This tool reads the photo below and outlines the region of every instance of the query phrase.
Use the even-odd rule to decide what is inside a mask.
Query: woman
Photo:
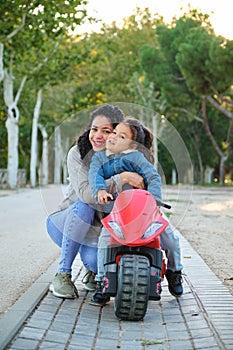
[[[79,293],[71,279],[73,262],[77,254],[80,253],[81,259],[85,267],[94,275],[97,271],[97,246],[98,238],[101,227],[101,223],[95,210],[95,204],[88,181],[88,172],[91,159],[94,152],[100,151],[105,149],[106,140],[117,124],[123,120],[124,114],[118,107],[107,104],[100,107],[93,112],[91,116],[89,126],[78,139],[77,144],[70,149],[67,159],[67,163],[69,178],[69,183],[67,195],[60,207],[58,212],[51,214],[47,219],[47,229],[49,234],[52,239],[61,249],[61,253],[58,272],[53,279],[50,288],[54,296],[65,298],[75,298]],[[144,186],[142,177],[136,173],[130,172],[124,172],[106,180],[106,185],[110,193],[121,192],[123,185],[127,183],[136,188],[143,188]]]

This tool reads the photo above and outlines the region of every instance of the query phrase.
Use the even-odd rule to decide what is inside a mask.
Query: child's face
[[[133,136],[130,128],[128,125],[121,123],[116,126],[116,127],[111,134],[110,134],[106,143],[106,149],[112,152],[113,153],[118,153],[128,150],[126,149],[134,148],[132,145],[132,136]]]

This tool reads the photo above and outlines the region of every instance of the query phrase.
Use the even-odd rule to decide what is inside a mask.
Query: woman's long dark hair
[[[114,129],[115,128],[117,124],[118,124],[123,121],[124,117],[124,115],[123,111],[116,106],[111,105],[109,104],[105,104],[96,109],[91,115],[89,124],[86,130],[78,137],[77,142],[77,146],[79,150],[81,158],[83,161],[84,165],[88,166],[90,164],[91,158],[94,152],[93,151],[92,146],[89,140],[89,135],[92,124],[96,117],[101,116],[106,117],[112,125]]]
[[[147,160],[153,164],[154,164],[153,147],[153,135],[151,131],[136,119],[132,117],[126,117],[126,118],[123,122],[123,124],[125,124],[129,126],[133,136],[132,135],[132,139],[136,144],[137,150],[138,150],[143,153]]]

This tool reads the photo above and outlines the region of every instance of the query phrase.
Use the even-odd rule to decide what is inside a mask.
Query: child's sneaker
[[[111,297],[103,295],[103,288],[102,283],[98,281],[96,284],[96,288],[95,292],[92,297],[91,302],[90,300],[89,304],[97,306],[105,306],[107,302],[109,302]]]
[[[175,271],[167,270],[165,274],[168,282],[168,287],[169,291],[172,295],[176,297],[180,297],[183,294],[182,279],[181,271]]]

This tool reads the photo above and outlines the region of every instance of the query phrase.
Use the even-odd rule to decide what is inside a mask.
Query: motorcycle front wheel
[[[123,320],[139,321],[144,318],[147,308],[149,298],[150,278],[150,269],[149,260],[145,256],[135,255],[123,255],[120,260],[118,268],[118,277],[117,294],[115,298],[114,307],[115,315],[119,318]]]

